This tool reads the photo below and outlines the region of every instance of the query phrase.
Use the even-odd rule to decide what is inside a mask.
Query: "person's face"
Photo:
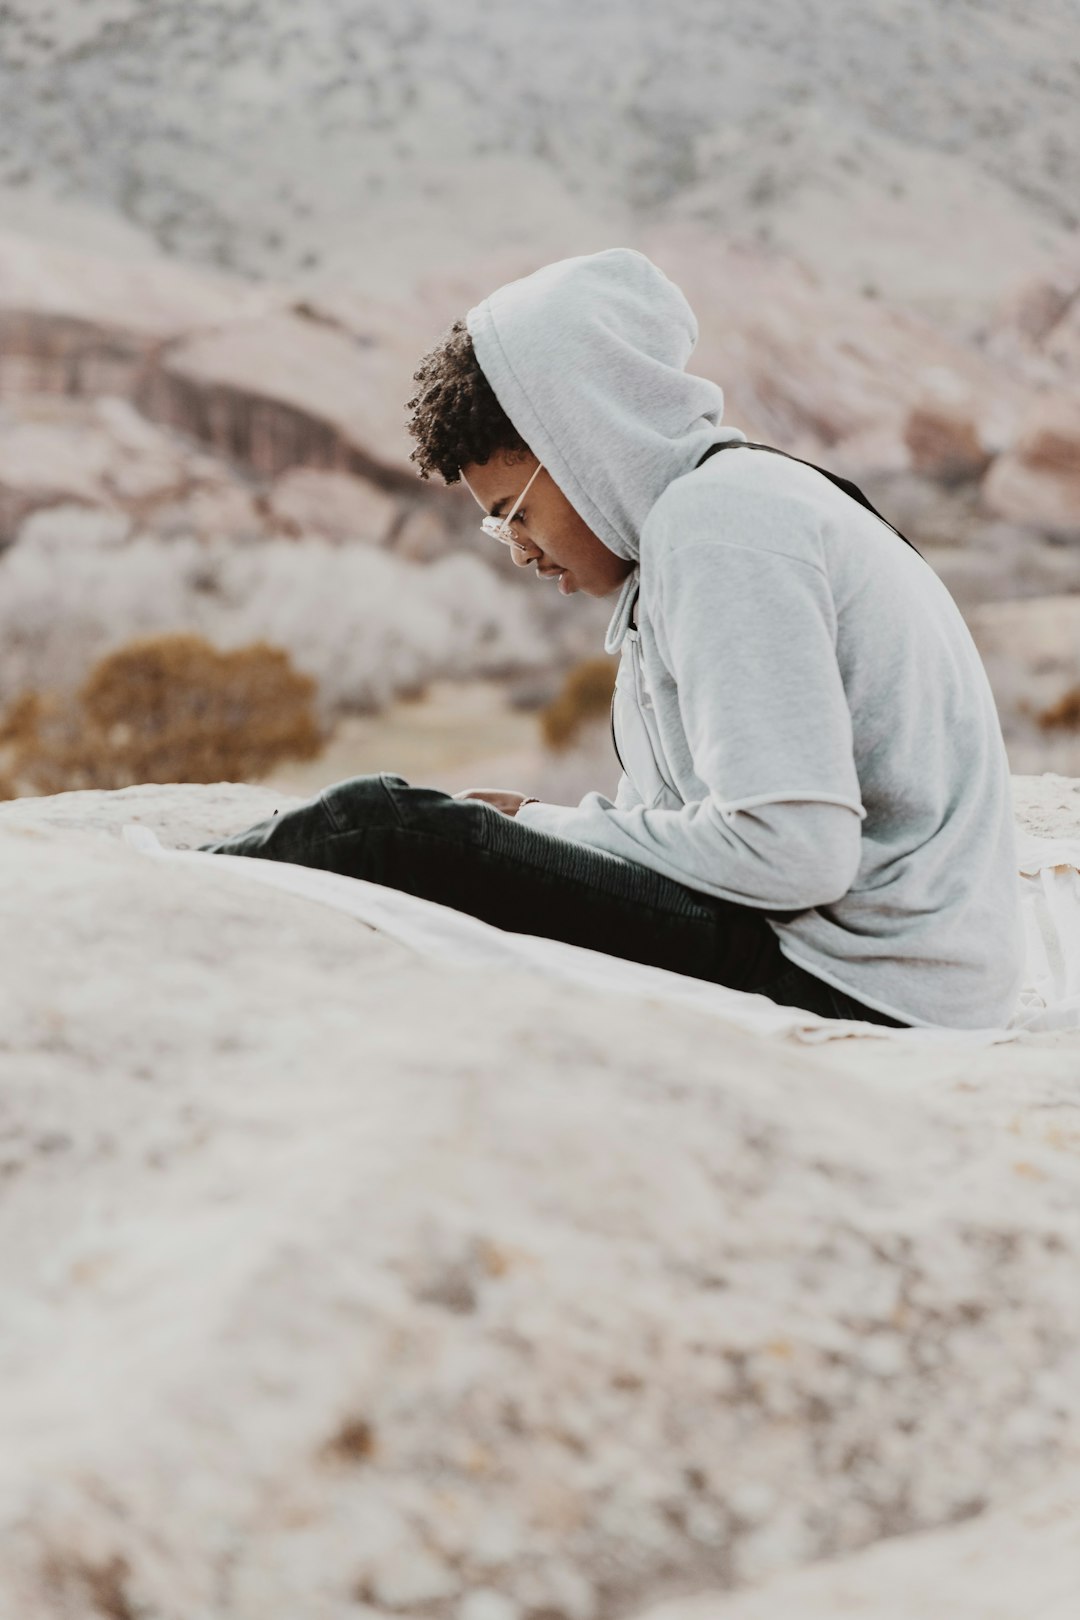
[[[579,590],[599,598],[615,593],[635,565],[608,549],[581,519],[545,468],[541,468],[522,501],[521,494],[537,469],[538,459],[530,453],[498,451],[486,464],[472,463],[460,469],[467,483],[488,514],[509,519],[519,544],[505,548],[517,566],[527,567],[535,563],[538,576],[559,580],[556,588],[565,596]],[[499,545],[484,535],[485,543]]]

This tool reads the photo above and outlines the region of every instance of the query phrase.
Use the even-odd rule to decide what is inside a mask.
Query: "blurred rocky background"
[[[600,651],[611,603],[559,595],[479,534],[472,497],[418,480],[404,426],[414,367],[448,323],[495,286],[556,257],[622,243],[641,247],[684,289],[701,323],[691,367],[725,387],[727,418],[757,437],[855,478],[937,569],[968,619],[993,683],[1014,771],[1080,774],[1080,55],[1075,5],[1059,0],[1032,13],[1006,2],[738,6],[697,0],[543,7],[238,0],[5,0],[0,5],[0,794],[154,779],[261,778],[300,793],[360,770],[393,770],[420,784],[509,786],[567,802],[618,780],[601,681],[580,676]],[[153,722],[176,746],[148,753],[148,668],[188,705]],[[243,732],[220,698],[233,682],[262,751],[230,756],[222,739]],[[210,752],[187,747],[191,715],[214,713],[221,733]],[[78,735],[111,740],[96,777]],[[290,723],[268,725],[287,687]]]

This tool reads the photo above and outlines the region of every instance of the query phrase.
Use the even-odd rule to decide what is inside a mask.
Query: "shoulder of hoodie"
[[[668,554],[693,545],[710,542],[774,553],[827,572],[823,529],[837,519],[861,522],[866,517],[878,522],[818,472],[789,457],[742,447],[718,453],[701,466],[670,481],[649,512],[641,533],[642,556],[658,566]]]

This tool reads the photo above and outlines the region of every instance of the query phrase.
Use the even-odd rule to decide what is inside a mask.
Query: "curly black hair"
[[[459,482],[460,468],[473,463],[484,465],[501,450],[510,453],[513,459],[526,459],[529,449],[504,412],[478,362],[464,318],[459,318],[449,327],[432,350],[425,355],[412,378],[421,386],[406,405],[413,413],[407,424],[408,433],[418,441],[409,458],[419,466],[419,477],[426,479],[436,470],[447,485]]]

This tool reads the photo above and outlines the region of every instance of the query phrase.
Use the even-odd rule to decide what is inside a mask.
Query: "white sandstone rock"
[[[219,869],[149,862],[116,836],[132,819],[187,847],[296,803],[266,790],[219,783],[72,794],[0,805],[0,1175],[0,1284],[5,1302],[0,1357],[0,1613],[56,1620],[102,1605],[168,1620],[327,1620],[405,1612],[420,1601],[467,1614],[477,1590],[581,1620],[847,1553],[899,1532],[937,1531],[987,1506],[1007,1526],[1010,1506],[1070,1459],[1080,1417],[1080,1092],[1077,1037],[1054,1034],[969,1052],[843,1040],[810,1050],[664,1004],[633,1004],[514,972],[481,974],[424,959],[339,913]],[[1080,831],[1075,783],[1017,782],[1020,813],[1042,832]]]

